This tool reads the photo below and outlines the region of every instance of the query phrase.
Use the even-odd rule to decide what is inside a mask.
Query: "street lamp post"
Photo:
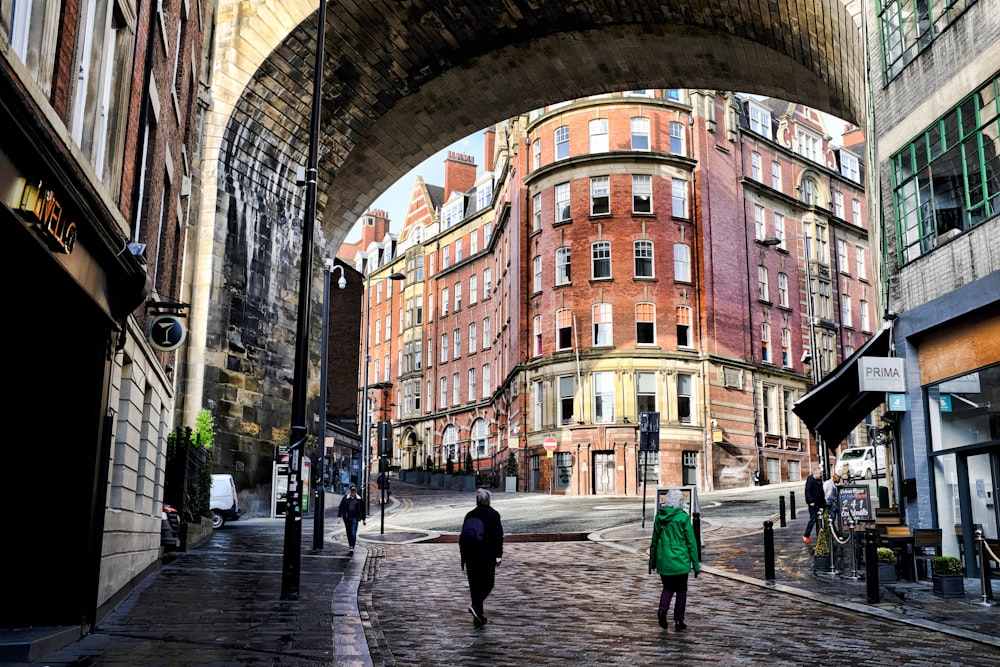
[[[816,320],[812,282],[811,261],[807,245],[804,253],[806,284],[806,312],[807,316],[811,361],[811,372],[813,387],[818,386],[822,379],[822,357],[817,349],[816,326]],[[817,443],[819,463],[825,477],[828,473],[828,457],[825,445],[819,432],[813,432]],[[770,236],[765,238],[760,242],[767,247],[782,245],[786,240],[795,241],[808,241],[809,237],[803,236],[786,239]]]
[[[318,15],[318,26],[306,180],[305,204],[303,214],[302,246],[299,284],[290,437],[288,453],[288,474],[281,586],[281,600],[298,600],[301,563],[302,503],[302,457],[307,434],[306,419],[306,405],[308,393],[309,347],[309,321],[311,316],[312,278],[319,136],[326,17],[326,0],[320,0]]]

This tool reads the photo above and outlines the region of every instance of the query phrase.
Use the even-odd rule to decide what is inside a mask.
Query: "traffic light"
[[[381,457],[390,457],[392,454],[392,426],[391,421],[382,421],[377,423],[378,455]]]

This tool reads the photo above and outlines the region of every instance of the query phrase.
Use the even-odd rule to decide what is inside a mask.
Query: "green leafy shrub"
[[[830,544],[829,516],[825,509],[822,516],[821,526],[817,536],[816,543],[814,550],[814,556],[821,557],[831,557]]]
[[[512,450],[509,454],[506,465],[506,476],[516,477],[518,473],[518,464],[517,459],[515,454]]]
[[[950,556],[934,557],[931,562],[932,571],[933,575],[939,576],[956,575],[964,575],[964,570],[961,562],[958,558]]]
[[[877,550],[877,559],[879,563],[896,564],[896,557],[895,553],[891,548],[885,547],[879,547]]]

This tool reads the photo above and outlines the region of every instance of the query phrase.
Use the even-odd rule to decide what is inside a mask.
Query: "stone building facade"
[[[186,324],[183,257],[201,135],[199,112],[205,90],[202,49],[213,18],[209,4],[177,0],[166,2],[4,2],[0,3],[0,109],[4,130],[0,143],[0,190],[3,194],[5,264],[3,281],[9,317],[29,325],[17,343],[18,389],[7,397],[7,408],[32,435],[24,441],[26,450],[45,449],[44,465],[5,466],[4,495],[10,507],[30,505],[7,524],[22,546],[10,551],[3,587],[4,600],[20,600],[3,608],[4,627],[50,626],[86,632],[158,567],[161,550],[161,517],[167,437],[174,424],[176,345]],[[172,335],[159,338],[165,324]],[[22,461],[39,460],[34,452]]]

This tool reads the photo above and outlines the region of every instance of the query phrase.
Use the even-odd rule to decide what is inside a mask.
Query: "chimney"
[[[449,151],[445,163],[444,186],[444,196],[447,201],[455,190],[463,193],[471,189],[475,183],[476,173],[476,166],[473,157],[460,153]]]
[[[862,130],[859,128],[848,125],[845,128],[842,138],[843,147],[849,148],[857,145],[863,143],[865,139]]]
[[[488,172],[492,172],[495,165],[496,133],[495,127],[491,127],[485,130],[484,143],[484,171]]]
[[[381,242],[389,231],[389,217],[386,211],[378,209],[370,209],[362,218],[362,235],[360,247],[365,250],[372,242]]]

